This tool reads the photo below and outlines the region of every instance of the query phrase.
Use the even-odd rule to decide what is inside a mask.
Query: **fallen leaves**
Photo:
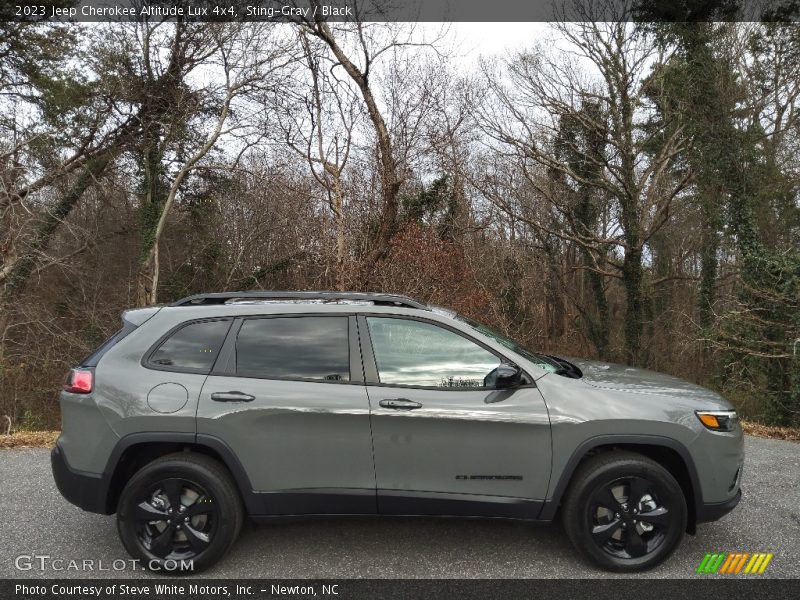
[[[741,423],[743,430],[746,434],[765,438],[787,440],[796,441],[800,441],[800,429],[795,428],[772,426],[765,425],[751,421],[742,420]]]
[[[13,448],[46,448],[53,447],[57,438],[60,433],[59,431],[20,431],[5,435],[0,435],[0,448],[4,449]]]

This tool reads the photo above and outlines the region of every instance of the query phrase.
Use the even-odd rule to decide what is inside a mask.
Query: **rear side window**
[[[199,372],[208,373],[211,369],[222,345],[230,325],[230,319],[194,322],[182,327],[170,335],[151,355],[148,362],[151,366],[173,370],[189,370]]]
[[[270,379],[295,379],[345,382],[350,381],[348,331],[348,317],[279,317],[277,318],[249,319],[244,321],[238,335],[236,346],[236,374],[240,376]]]

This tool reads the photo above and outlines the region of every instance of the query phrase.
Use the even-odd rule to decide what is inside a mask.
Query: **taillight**
[[[69,371],[66,382],[63,389],[68,392],[86,394],[91,393],[93,389],[93,370],[89,369],[76,368]]]

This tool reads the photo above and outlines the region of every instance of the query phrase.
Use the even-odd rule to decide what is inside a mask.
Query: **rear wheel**
[[[641,571],[654,567],[670,555],[681,540],[687,524],[687,506],[681,487],[672,475],[655,461],[631,452],[613,451],[591,458],[580,467],[570,485],[563,508],[564,526],[569,537],[576,548],[598,565],[609,570],[625,572]]]
[[[238,536],[243,520],[243,510],[237,490],[226,469],[218,462],[205,456],[191,453],[178,453],[165,456],[150,463],[138,471],[127,483],[120,498],[117,517],[118,531],[123,544],[132,556],[141,560],[144,567],[166,574],[202,571],[217,562],[230,548]]]

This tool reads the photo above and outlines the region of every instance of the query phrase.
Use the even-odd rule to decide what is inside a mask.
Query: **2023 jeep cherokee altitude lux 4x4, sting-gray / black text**
[[[85,510],[117,516],[119,534],[128,552],[154,569],[167,560],[192,561],[195,572],[216,563],[234,543],[244,518],[327,514],[484,516],[550,521],[560,512],[569,538],[584,555],[606,569],[637,572],[662,562],[697,523],[718,519],[739,503],[744,438],[731,405],[715,393],[671,376],[617,365],[565,359],[532,352],[485,326],[445,309],[428,306],[403,296],[329,292],[239,292],[192,296],[169,306],[125,311],[122,329],[72,371],[61,395],[62,433],[52,454],[53,475],[63,496]]]

